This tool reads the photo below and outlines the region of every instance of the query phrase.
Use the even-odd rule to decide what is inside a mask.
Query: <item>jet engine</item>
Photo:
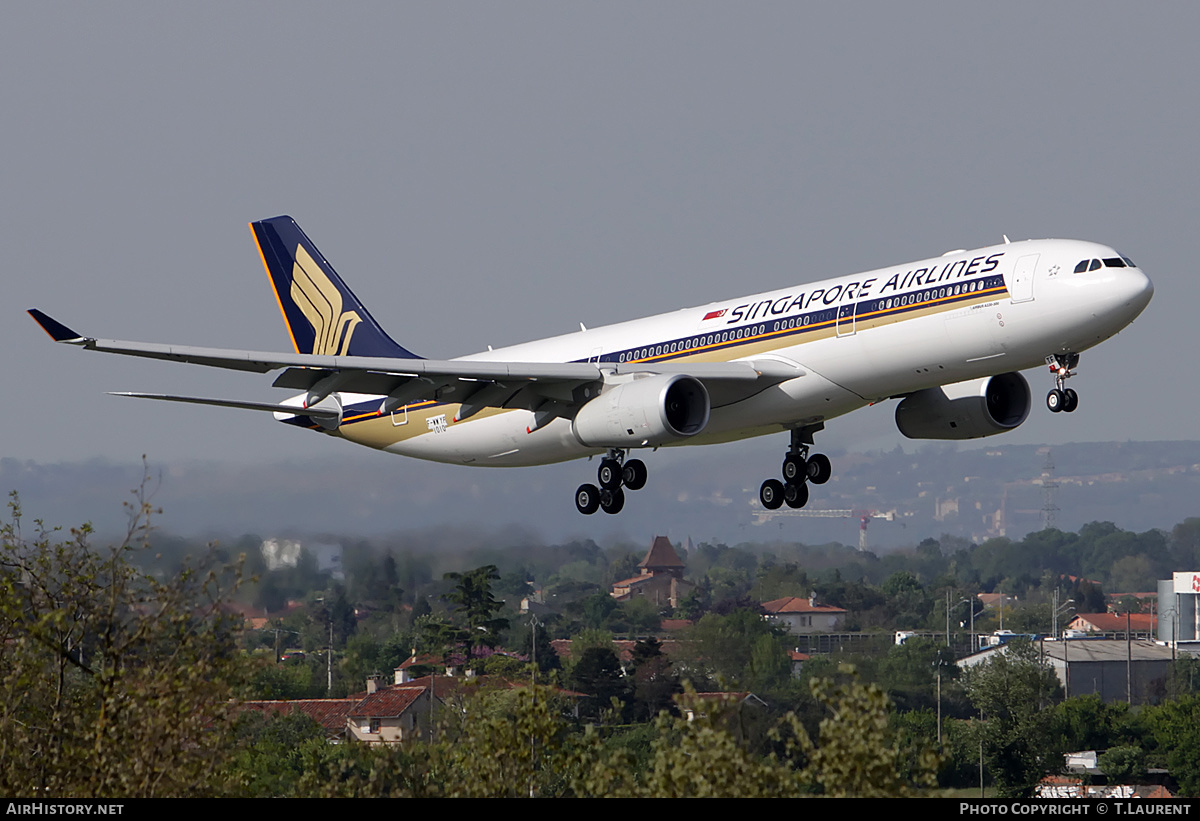
[[[573,420],[573,432],[578,441],[588,447],[620,448],[662,445],[700,433],[709,422],[710,404],[708,392],[699,380],[682,374],[635,377],[636,378],[610,388],[582,406]]]
[[[990,377],[922,390],[909,395],[896,408],[896,425],[906,437],[916,439],[967,439],[988,436],[1014,429],[1024,422],[1031,410],[1031,395],[1028,383],[1020,373],[1013,372]]]

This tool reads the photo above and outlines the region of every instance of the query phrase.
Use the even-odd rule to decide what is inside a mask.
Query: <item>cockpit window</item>
[[[1076,265],[1074,269],[1074,273],[1080,273],[1086,271],[1088,267],[1089,261],[1086,259],[1081,261]]]
[[[1137,267],[1135,263],[1131,259],[1127,257],[1121,257],[1128,267],[1133,268]]]
[[[1106,258],[1103,260],[1105,267],[1111,267],[1118,268],[1127,267],[1123,259],[1119,257],[1113,258]]]
[[[1101,261],[1098,259],[1092,259],[1090,262],[1089,271],[1093,271],[1098,270],[1101,266]]]

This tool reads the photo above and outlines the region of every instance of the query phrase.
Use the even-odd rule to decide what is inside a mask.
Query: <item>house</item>
[[[327,740],[335,742],[351,738],[368,743],[392,743],[412,739],[425,733],[431,711],[431,688],[426,684],[379,686],[376,679],[368,679],[368,691],[340,699],[264,700],[243,702],[238,706],[241,711],[277,716],[299,713],[309,716],[325,729]]]
[[[1093,614],[1078,614],[1070,623],[1067,629],[1090,633],[1117,633],[1124,634],[1127,629],[1136,634],[1152,635],[1157,625],[1157,618],[1154,614],[1142,613],[1119,614],[1113,613],[1097,613]]]
[[[844,623],[847,610],[834,606],[817,604],[815,593],[808,598],[786,597],[761,604],[767,619],[784,627],[793,635],[805,635],[815,633],[836,631]]]
[[[349,712],[347,726],[352,737],[360,741],[371,743],[395,743],[419,737],[429,725],[433,709],[431,691],[428,686],[396,685],[379,687],[372,678],[368,683],[368,692]]]
[[[686,567],[666,536],[656,536],[646,556],[639,565],[641,572],[638,576],[616,582],[612,586],[611,596],[619,601],[629,601],[636,598],[645,598],[657,606],[678,607],[680,600],[696,586],[682,578]]]

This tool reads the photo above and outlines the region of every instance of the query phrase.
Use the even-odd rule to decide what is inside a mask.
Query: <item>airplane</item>
[[[1045,402],[1051,412],[1074,412],[1080,397],[1066,382],[1075,375],[1080,353],[1121,331],[1141,313],[1153,295],[1153,283],[1133,261],[1105,245],[1078,240],[1026,240],[995,245],[653,316],[447,360],[424,359],[391,339],[290,216],[280,216],[249,224],[296,353],[274,353],[97,339],[79,333],[34,308],[28,312],[54,340],[92,350],[261,373],[280,371],[272,385],[301,393],[276,403],[142,393],[116,395],[273,412],[276,420],[386,451],[436,462],[498,467],[538,465],[600,455],[596,484],[584,483],[574,493],[579,513],[620,512],[626,494],[647,484],[647,465],[630,454],[670,446],[710,444],[775,433],[791,436],[779,475],[760,486],[759,501],[767,509],[805,506],[811,485],[827,482],[833,469],[827,456],[809,452],[827,420],[896,397],[895,424],[908,438],[962,440],[1008,432],[1026,421],[1032,405],[1030,386],[1020,371],[1047,364],[1054,380]]]

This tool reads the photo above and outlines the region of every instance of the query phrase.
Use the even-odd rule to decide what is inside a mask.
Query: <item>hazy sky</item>
[[[701,303],[997,242],[1000,238],[1067,237],[1104,241],[1138,262],[1156,283],[1156,299],[1134,326],[1081,358],[1078,413],[1050,415],[1040,401],[1051,379],[1034,371],[1035,412],[1007,442],[1196,438],[1196,322],[1188,313],[1200,300],[1189,243],[1196,233],[1200,5],[1180,3],[568,3],[238,2],[197,3],[7,3],[0,32],[4,158],[0,199],[6,400],[0,455],[36,460],[209,458],[252,461],[310,454],[315,463],[347,445],[275,424],[268,415],[112,398],[107,390],[142,390],[254,399],[282,398],[266,378],[82,352],[53,344],[22,311],[35,306],[92,336],[285,351],[289,342],[246,223],[285,212],[293,215],[396,339],[419,354],[441,358]],[[825,447],[891,447],[901,439],[887,407],[863,410],[827,425]]]

